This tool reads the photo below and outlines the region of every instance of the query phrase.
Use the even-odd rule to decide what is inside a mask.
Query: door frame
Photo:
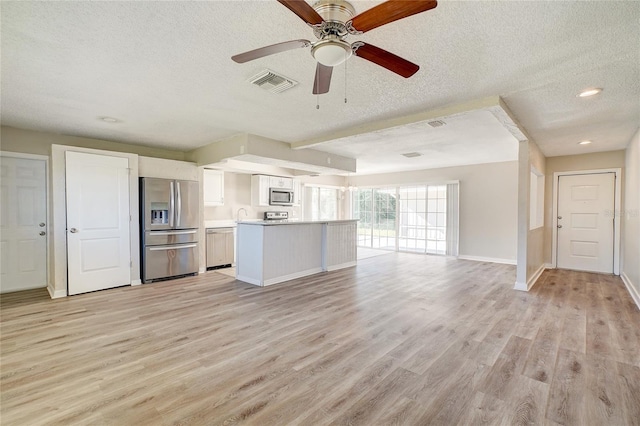
[[[53,227],[51,226],[52,220],[52,216],[50,206],[49,167],[49,157],[44,155],[31,154],[18,152],[0,151],[0,157],[6,157],[23,159],[44,161],[45,167],[45,200],[46,204],[45,208],[46,216],[46,225],[44,231],[46,232],[45,241],[46,282],[46,287],[52,298],[53,296],[53,291],[50,272],[51,270],[50,247],[50,234]]]
[[[67,235],[66,200],[66,175],[65,152],[71,151],[116,157],[128,157],[130,170],[129,179],[129,210],[131,218],[130,227],[131,285],[141,285],[140,274],[140,249],[139,216],[138,154],[136,154],[53,144],[51,148],[52,197],[53,237],[53,275],[52,280],[53,287],[52,298],[68,297],[67,260],[67,244],[66,239]]]
[[[557,247],[558,201],[559,177],[563,176],[614,173],[615,178],[614,183],[614,217],[614,232],[613,253],[614,257],[613,268],[613,273],[620,276],[620,258],[621,222],[620,218],[621,206],[621,168],[609,168],[607,169],[583,170],[559,172],[554,172],[553,182],[552,205],[552,218],[551,222],[552,232],[552,255],[551,264],[552,268],[557,268]]]

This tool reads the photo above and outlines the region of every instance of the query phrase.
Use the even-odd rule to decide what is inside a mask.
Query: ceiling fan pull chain
[[[319,102],[319,94],[317,94],[316,97],[316,109],[320,110],[318,109],[320,109]]]
[[[344,83],[345,91],[344,101],[345,105],[347,102],[347,62],[345,59],[344,65],[345,75]],[[346,58],[346,54],[345,52],[345,56]]]

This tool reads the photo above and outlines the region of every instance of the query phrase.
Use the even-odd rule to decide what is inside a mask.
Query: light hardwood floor
[[[50,300],[44,289],[1,296],[1,425],[78,424],[221,424],[290,425],[360,424],[365,425],[509,424],[640,425],[640,314],[618,277],[556,270],[545,272],[530,294],[514,291],[515,270],[513,266],[395,253],[362,260],[358,266],[263,288],[248,285],[213,271],[196,277]]]

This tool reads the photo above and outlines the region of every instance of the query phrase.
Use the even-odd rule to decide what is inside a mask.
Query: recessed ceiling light
[[[579,142],[579,145],[587,145],[592,143],[592,142],[588,140],[584,140],[584,141]]]
[[[596,95],[600,93],[604,89],[600,88],[591,88],[593,89],[588,89],[581,92],[576,96],[580,97],[588,97]]]
[[[114,123],[119,122],[119,120],[115,118],[111,117],[99,117],[99,119],[105,122],[110,123]]]

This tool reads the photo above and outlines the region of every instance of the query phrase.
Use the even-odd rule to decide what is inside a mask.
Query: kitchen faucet
[[[237,215],[237,222],[241,221],[240,220],[239,215],[240,217],[240,212],[243,211],[244,211],[245,215],[245,217],[248,216],[248,213],[246,209],[244,208],[240,208],[239,210],[238,208]]]

